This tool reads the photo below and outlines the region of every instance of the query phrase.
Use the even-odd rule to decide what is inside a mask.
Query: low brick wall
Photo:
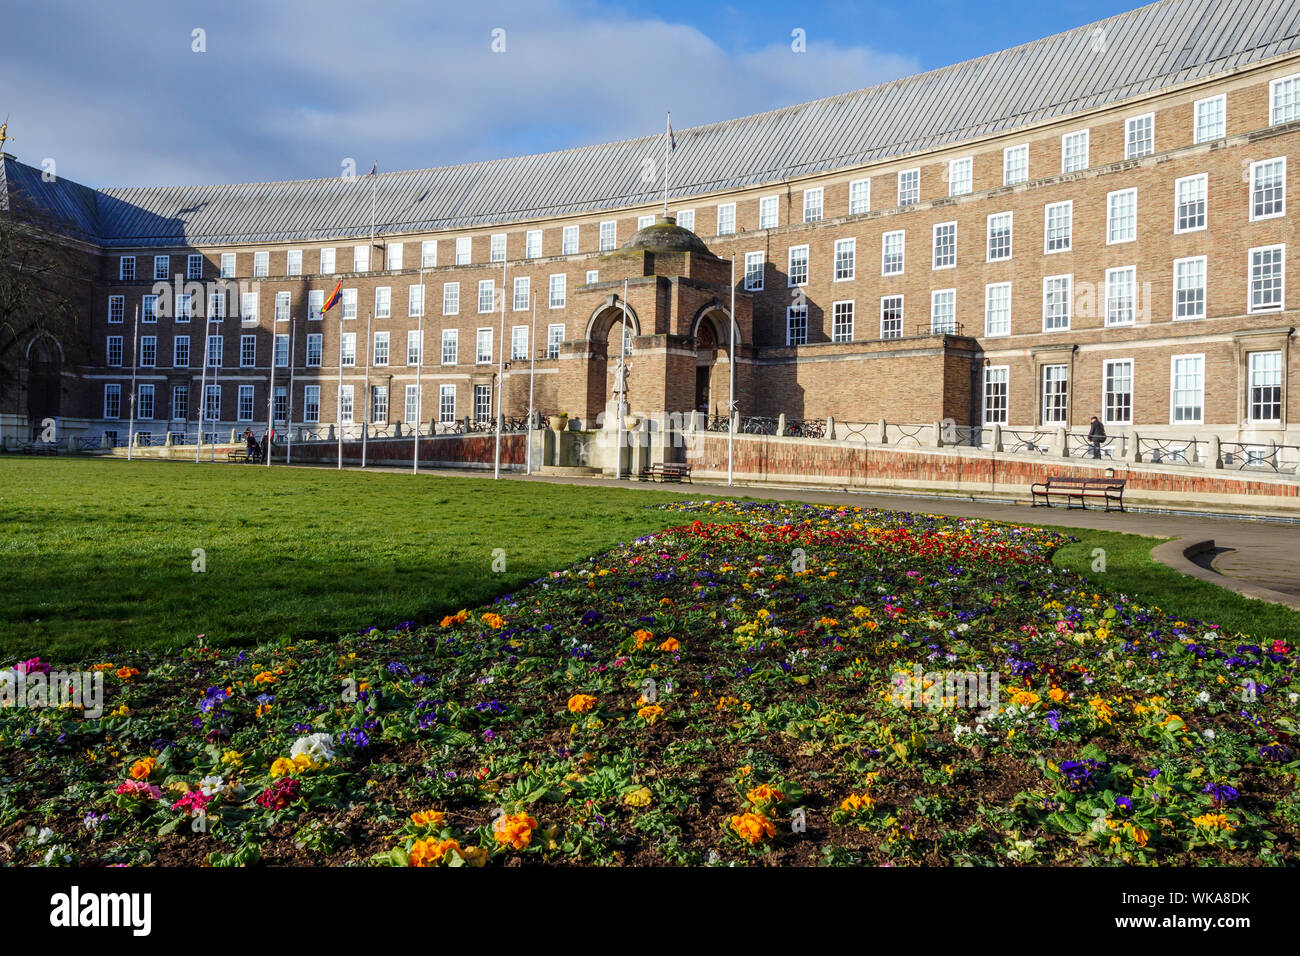
[[[419,439],[420,466],[481,468],[494,466],[496,437],[492,435],[449,435]],[[371,438],[366,445],[367,464],[384,465],[410,465],[412,460],[412,440],[408,438]],[[308,443],[294,443],[291,460],[295,463],[333,463],[338,460],[337,442],[317,441]],[[501,463],[503,467],[522,468],[525,462],[525,434],[508,434],[501,437]],[[343,441],[344,464],[358,464],[361,458],[362,443],[358,440]],[[281,460],[281,453],[277,450],[276,460]]]

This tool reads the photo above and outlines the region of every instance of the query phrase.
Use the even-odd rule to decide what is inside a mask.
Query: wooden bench
[[[1074,509],[1073,501],[1077,500],[1080,508],[1086,509],[1086,498],[1098,498],[1104,500],[1106,512],[1112,510],[1113,503],[1121,513],[1125,510],[1122,501],[1127,479],[1113,478],[1090,478],[1051,476],[1031,486],[1032,507],[1039,506],[1040,497],[1044,506],[1051,507],[1052,494],[1066,498],[1067,509]]]
[[[236,462],[247,463],[255,459],[246,450],[228,451],[226,455],[227,462]]]
[[[687,463],[672,463],[665,462],[646,465],[640,473],[640,480],[657,480],[661,482],[679,482],[683,481],[690,482],[691,464]]]

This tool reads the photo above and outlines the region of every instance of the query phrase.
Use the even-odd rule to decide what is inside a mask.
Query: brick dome
[[[677,225],[675,215],[658,215],[654,223],[639,230],[623,244],[620,251],[647,251],[657,253],[674,253],[691,252],[713,255],[700,238],[690,230]]]

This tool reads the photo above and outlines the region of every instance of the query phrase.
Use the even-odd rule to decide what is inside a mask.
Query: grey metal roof
[[[1053,118],[1201,78],[1300,49],[1300,0],[1164,0],[1129,12],[998,53],[864,89],[764,113],[680,131],[672,165],[671,195],[679,201],[706,192],[759,184],[881,160]],[[455,166],[379,174],[377,181],[378,232],[389,234],[510,222],[557,215],[590,213],[653,202],[662,195],[662,181],[648,186],[640,180],[643,158],[662,158],[662,134],[625,141]],[[259,184],[105,189],[94,193],[94,214],[87,210],[79,188],[45,189],[36,174],[17,177],[79,228],[97,234],[105,245],[203,245],[268,241],[309,241],[367,235],[370,228],[370,188],[366,180],[336,178]],[[6,160],[8,178],[28,167]]]

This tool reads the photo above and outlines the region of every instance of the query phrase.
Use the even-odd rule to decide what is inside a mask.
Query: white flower
[[[328,761],[334,758],[333,739],[329,733],[317,733],[297,738],[290,750],[290,758],[302,753],[317,761]]]
[[[1207,730],[1202,731],[1202,735],[1207,739],[1213,740],[1216,735],[1214,730],[1210,729],[1205,729]]]
[[[201,778],[198,784],[199,789],[202,794],[210,797],[215,796],[223,792],[226,788],[225,782],[221,776],[217,775],[211,775]]]
[[[49,842],[55,835],[53,829],[48,827],[44,827],[39,830],[37,840],[38,844],[44,844]]]
[[[1210,695],[1207,691],[1203,691],[1197,695],[1197,701],[1201,703],[1207,703],[1210,699]]]

